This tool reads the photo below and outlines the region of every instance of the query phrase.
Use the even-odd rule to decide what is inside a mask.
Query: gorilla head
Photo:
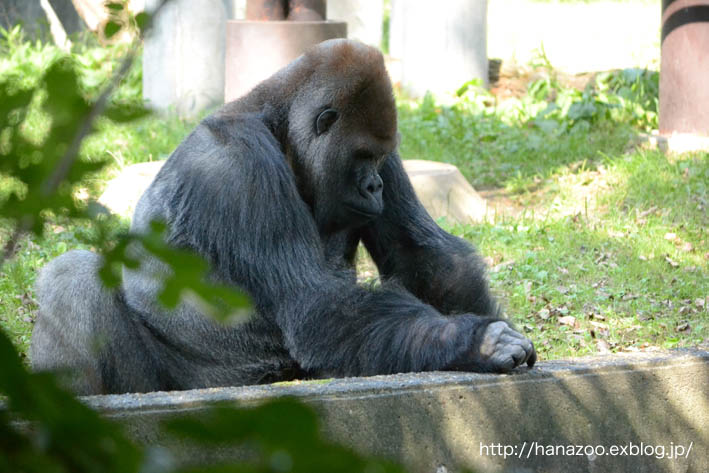
[[[285,76],[301,78],[287,110],[287,135],[284,139],[286,156],[295,174],[300,194],[311,208],[320,231],[329,232],[361,224],[381,214],[383,207],[382,190],[383,184],[378,172],[385,158],[395,150],[397,143],[397,126],[395,102],[382,55],[374,48],[359,43],[343,40],[331,40],[316,46],[281,73]]]

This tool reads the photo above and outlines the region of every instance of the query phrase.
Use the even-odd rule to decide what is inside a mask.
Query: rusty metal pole
[[[326,11],[326,0],[248,0],[246,6],[246,19],[253,21],[323,21],[327,18]]]
[[[246,20],[232,20],[227,22],[226,33],[225,77],[225,100],[230,101],[242,96],[258,83],[289,63],[315,44],[330,39],[347,37],[347,23],[340,21],[330,21],[326,19],[326,0],[247,0]]]
[[[659,131],[661,135],[682,134],[692,134],[709,136],[709,0],[662,0],[661,62],[659,109]]]
[[[246,6],[246,11],[245,15],[247,20],[256,21],[274,21],[285,20],[287,15],[287,2],[284,0],[248,0]]]
[[[326,0],[289,0],[289,11],[287,19],[291,21],[322,21],[327,18],[326,5]]]

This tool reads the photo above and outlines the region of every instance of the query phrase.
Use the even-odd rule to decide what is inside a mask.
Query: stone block
[[[131,218],[139,199],[152,182],[155,177],[163,165],[165,161],[155,161],[153,162],[139,163],[125,167],[117,176],[109,181],[104,191],[99,199],[99,203],[103,205],[112,212],[125,218]]]
[[[487,212],[487,201],[481,197],[464,177],[455,165],[422,160],[403,160],[404,167],[415,189],[417,196],[431,216],[435,219],[445,217],[448,221],[467,224],[484,221]]]

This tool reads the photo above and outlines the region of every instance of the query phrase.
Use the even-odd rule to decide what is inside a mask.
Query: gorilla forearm
[[[295,307],[285,305],[280,313],[287,320],[280,325],[285,328],[284,337],[290,352],[307,372],[315,376],[352,376],[449,369],[463,369],[453,364],[466,352],[474,350],[480,335],[488,324],[497,320],[472,316],[444,317],[432,307],[423,303],[402,289],[384,288],[372,291],[350,285],[335,284],[327,291],[321,286],[318,291],[304,296]],[[469,370],[477,356],[471,352]]]

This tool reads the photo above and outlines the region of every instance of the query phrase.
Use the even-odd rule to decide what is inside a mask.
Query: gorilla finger
[[[525,362],[528,356],[528,354],[521,346],[517,346],[512,352],[511,356],[514,361],[514,366],[516,367],[520,365]]]
[[[536,351],[533,347],[532,351],[527,360],[527,367],[532,368],[535,364],[537,360],[537,356]]]
[[[505,373],[510,371],[515,368],[516,364],[514,359],[509,352],[510,351],[505,350],[505,351],[497,353],[490,358],[490,362],[494,371],[500,373]]]
[[[491,337],[498,338],[507,332],[508,326],[505,322],[501,321],[497,321],[492,323],[487,326],[485,333],[485,338]]]
[[[515,337],[514,339],[516,344],[520,345],[525,351],[525,352],[529,353],[534,350],[534,347],[532,341],[526,337],[520,335],[519,337]]]

